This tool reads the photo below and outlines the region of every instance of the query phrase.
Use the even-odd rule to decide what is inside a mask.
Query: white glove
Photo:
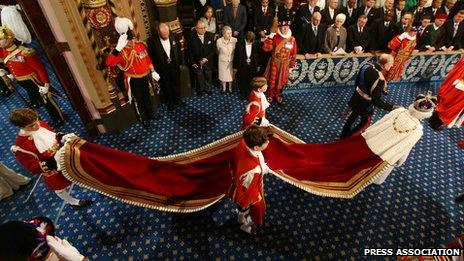
[[[128,43],[127,36],[128,38],[127,34],[123,34],[119,36],[118,42],[115,48],[117,51],[121,51],[127,44]]]
[[[69,140],[75,137],[78,137],[73,133],[69,133],[64,135],[63,136],[61,140],[61,143],[64,144]]]
[[[62,259],[66,261],[81,261],[85,258],[82,254],[65,239],[63,240],[57,237],[53,237],[49,235],[46,236],[47,243],[51,250]]]
[[[47,94],[49,91],[49,87],[50,87],[49,83],[45,83],[44,86],[39,86],[39,93],[43,95]]]
[[[7,74],[7,77],[12,81],[16,80],[15,79],[13,75],[11,74]]]
[[[273,39],[273,37],[277,34],[275,33],[270,33],[267,38],[272,39]]]
[[[156,81],[159,81],[160,79],[160,75],[155,71],[154,70],[151,74],[152,78]]]
[[[0,69],[0,77],[2,77],[6,75],[7,75],[7,71],[3,69]]]

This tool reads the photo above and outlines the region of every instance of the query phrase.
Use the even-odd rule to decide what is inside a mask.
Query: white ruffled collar
[[[402,38],[405,38],[412,41],[412,40],[416,40],[416,36],[411,36],[406,32],[405,32],[401,34],[405,37]]]
[[[286,39],[290,37],[291,37],[292,33],[290,29],[289,29],[288,33],[284,35],[285,34],[282,34],[279,28],[277,32],[282,38]]]

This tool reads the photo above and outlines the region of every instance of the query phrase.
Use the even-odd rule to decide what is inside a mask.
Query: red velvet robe
[[[262,118],[265,117],[265,110],[262,105],[261,98],[253,91],[252,91],[249,96],[249,102],[244,113],[243,114],[242,129],[244,129],[250,125],[252,125],[258,118]]]
[[[291,36],[286,39],[277,34],[272,39],[268,39],[264,42],[263,46],[263,50],[267,52],[273,52],[268,64],[264,75],[268,82],[268,99],[272,100],[275,98],[281,97],[281,93],[283,88],[287,83],[289,78],[289,69],[295,66],[296,62],[297,46],[295,38]],[[286,43],[282,45],[281,44],[284,40]]]
[[[391,49],[391,54],[394,58],[394,63],[392,67],[388,72],[386,77],[387,81],[395,80],[399,80],[404,72],[404,68],[406,63],[410,58],[413,51],[416,45],[416,40],[411,40],[407,38],[400,40],[398,35],[391,40],[388,44],[388,48]]]
[[[43,173],[45,183],[50,190],[61,190],[67,187],[71,184],[62,174],[61,171],[53,175],[49,175],[43,171],[40,165],[40,161],[47,159],[52,158],[55,153],[58,146],[50,149],[42,153],[39,152],[34,143],[32,137],[28,136],[22,136],[18,135],[16,138],[14,145],[15,145],[28,152],[35,154],[38,158],[38,160],[35,156],[20,150],[16,151],[15,154],[16,159],[27,169],[32,173],[36,175]],[[54,131],[48,124],[42,121],[39,121],[40,126],[47,129],[51,131]]]
[[[264,197],[262,168],[260,165],[259,158],[251,154],[246,145],[244,140],[242,139],[237,146],[235,150],[235,166],[234,177],[235,191],[233,197],[234,202],[244,209],[250,208],[253,222],[261,225],[264,221],[264,215],[266,207]],[[243,183],[243,175],[248,175],[254,175],[252,180],[248,187],[245,187]]]
[[[461,59],[452,69],[448,74],[443,82],[440,87],[438,93],[438,104],[436,110],[441,121],[446,125],[453,123],[453,121],[463,113],[464,113],[464,91],[457,88],[453,83],[457,80],[464,80],[464,58]]]

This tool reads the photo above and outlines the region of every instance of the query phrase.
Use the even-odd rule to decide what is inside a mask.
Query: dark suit
[[[464,47],[464,42],[463,44],[464,36],[464,24],[463,22],[459,23],[455,36],[453,38],[454,30],[454,21],[455,20],[451,19],[446,21],[442,27],[446,30],[445,31],[444,45],[448,48],[451,46],[455,47],[452,49],[455,50],[459,50],[459,49]]]
[[[378,14],[378,18],[382,18],[383,19],[385,18],[386,12],[385,7],[382,7],[377,9]]]
[[[368,19],[367,24],[367,26],[371,26],[376,19],[379,18],[379,12],[377,8],[375,8],[371,7],[367,15]],[[365,7],[359,7],[357,13],[358,11],[358,17],[363,14],[365,14]]]
[[[415,26],[419,26],[421,23],[422,18],[426,15],[426,8],[422,7],[419,11],[420,7],[416,7],[417,8],[413,8],[415,9],[410,11],[414,14],[414,18],[413,25]]]
[[[359,9],[357,8],[353,8],[351,15],[350,17],[348,10],[348,9],[349,8],[345,7],[341,9],[341,13],[342,13],[346,15],[346,20],[344,24],[343,25],[344,27],[348,27],[354,24],[356,24],[358,16],[359,16]]]
[[[323,24],[319,24],[317,28],[317,35],[314,34],[312,22],[303,26],[300,36],[298,39],[298,46],[299,48],[298,53],[303,54],[307,54],[324,53],[324,43],[327,26]]]
[[[294,5],[289,9],[285,8],[285,6],[283,5],[279,5],[277,13],[278,21],[292,21],[292,25],[294,21],[298,10],[298,7]]]
[[[180,44],[176,38],[171,33],[169,37],[170,47],[170,52],[169,57],[163,47],[159,36],[157,35],[148,38],[147,41],[148,51],[153,64],[160,76],[160,85],[164,101],[170,106],[177,104],[180,99],[180,87],[179,80],[181,60]]]
[[[294,33],[298,34],[301,33],[304,25],[311,23],[311,18],[313,13],[317,11],[319,12],[321,7],[317,6],[316,6],[312,8],[312,12],[310,12],[308,4],[304,4],[299,7],[295,20],[297,32]]]
[[[237,70],[236,76],[238,80],[240,95],[241,98],[246,99],[250,92],[250,85],[252,78],[256,76],[258,72],[259,60],[259,44],[255,42],[252,45],[251,53],[250,58],[247,57],[246,48],[246,43],[245,39],[238,40],[234,54],[233,64],[233,68]],[[247,59],[251,59],[248,62]]]
[[[359,131],[368,121],[374,112],[374,106],[385,110],[390,111],[393,109],[393,105],[385,102],[381,99],[384,83],[385,85],[385,79],[380,79],[379,72],[383,70],[382,69],[379,64],[367,65],[360,70],[356,79],[355,84],[363,93],[368,95],[372,100],[367,100],[355,90],[349,102],[349,105],[352,111],[345,124],[342,131],[341,138],[346,138]],[[353,128],[352,127],[357,118],[361,118],[360,123]],[[364,81],[364,86],[360,85]],[[363,77],[363,81],[359,80]]]
[[[434,24],[431,24],[425,28],[420,45],[415,49],[419,49],[421,51],[425,51],[427,50],[425,46],[429,45],[430,46],[434,46],[436,51],[440,49],[444,44],[445,34],[446,33],[444,27],[442,26],[437,30],[439,30],[439,34],[435,41],[432,39],[430,31]]]
[[[371,39],[376,39],[372,41],[371,42],[371,49],[374,50],[386,52],[388,50],[387,46],[390,40],[395,36],[396,28],[393,22],[391,20],[388,25],[389,26],[385,26],[385,22],[384,18],[380,18],[382,19],[376,19],[372,25],[370,31],[371,35]]]
[[[244,31],[247,24],[247,12],[245,6],[239,4],[235,19],[233,16],[233,9],[232,5],[229,5],[224,8],[224,23],[232,28],[232,31],[235,32],[235,31],[239,32],[239,36],[237,37],[244,37]]]
[[[330,17],[330,15],[329,8],[327,7],[321,11],[321,17],[322,15],[321,23],[322,23],[329,26],[330,25],[334,24],[337,14],[341,13],[341,10],[339,9],[335,9],[334,12],[333,18]]]
[[[350,52],[354,51],[354,47],[356,46],[360,46],[362,47],[364,52],[369,51],[370,51],[370,44],[369,29],[366,27],[363,28],[362,32],[360,32],[359,33],[357,24],[355,24],[350,26],[347,30],[347,52]]]
[[[405,27],[400,21],[399,23],[395,23],[394,26],[394,33],[393,37],[397,35],[399,35],[403,33],[404,31],[405,33]],[[393,20],[392,21],[393,23]]]
[[[269,34],[273,23],[273,19],[275,14],[275,10],[272,7],[268,6],[266,12],[266,14],[263,13],[262,7],[261,5],[255,8],[255,14],[253,24],[254,22],[254,31],[256,34],[258,39],[259,37],[259,32],[262,31],[266,31],[266,34]]]
[[[392,21],[394,21],[396,23],[401,22],[401,19],[405,12],[405,10],[402,10],[399,17],[397,14],[397,10],[395,7],[393,10],[393,17]]]
[[[194,75],[195,79],[197,93],[200,94],[204,91],[211,92],[212,70],[214,56],[216,49],[214,38],[214,34],[207,32],[204,35],[204,39],[203,44],[201,41],[195,30],[193,30],[189,42],[189,46],[188,50],[189,58],[189,63],[192,67]],[[199,62],[202,58],[206,58],[208,62],[202,66],[200,66]],[[197,69],[193,67],[194,64],[198,66]]]
[[[434,12],[432,8],[432,6],[425,8],[423,12],[423,16],[427,15],[431,17],[431,22],[434,22],[435,18],[435,16],[438,12],[439,8]]]

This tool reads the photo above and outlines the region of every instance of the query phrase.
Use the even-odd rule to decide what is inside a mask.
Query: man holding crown
[[[153,106],[150,98],[149,85],[152,77],[156,82],[161,78],[155,70],[147,51],[147,47],[145,43],[136,40],[133,30],[134,29],[132,21],[124,17],[115,17],[115,29],[120,35],[118,42],[112,52],[107,58],[106,63],[108,67],[118,66],[124,73],[124,78],[130,103],[134,102],[136,112],[144,128],[148,128],[149,124],[148,120],[155,118],[153,111]]]
[[[283,87],[287,84],[291,70],[296,64],[297,45],[290,29],[291,21],[279,21],[277,33],[275,36],[270,35],[270,37],[264,41],[263,48],[264,52],[272,52],[272,55],[269,61],[264,75],[267,79],[269,87],[268,92],[268,101],[272,102],[275,98],[279,104],[283,101],[282,95]]]
[[[15,36],[14,32],[5,26],[0,26],[0,58],[11,73],[9,75],[6,70],[0,68],[0,76],[3,76],[7,74],[10,79],[16,79],[18,83],[25,89],[29,97],[32,108],[37,108],[43,103],[48,113],[54,122],[58,124],[62,124],[64,120],[64,117],[61,110],[52,95],[47,72],[43,64],[38,57],[34,49],[14,44]]]

